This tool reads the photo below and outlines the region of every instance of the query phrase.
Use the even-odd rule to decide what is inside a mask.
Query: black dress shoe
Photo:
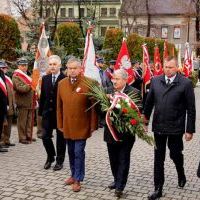
[[[57,171],[62,169],[63,168],[63,164],[56,163],[54,167],[53,168],[54,171]]]
[[[25,144],[29,144],[30,142],[26,140],[20,140],[19,143]]]
[[[1,147],[0,148],[0,153],[4,153],[9,151],[8,150]]]
[[[179,178],[178,179],[178,185],[181,189],[182,188],[184,187],[186,183],[186,179],[185,175]]]
[[[6,143],[5,145],[10,146],[8,147],[12,146],[16,146],[15,145],[14,143]]]
[[[123,195],[123,191],[121,190],[117,190],[116,188],[115,192],[115,196],[119,198]]]
[[[2,144],[1,147],[4,148],[9,148],[9,145],[6,144]]]
[[[148,196],[148,200],[155,200],[160,198],[161,196],[162,198],[162,189],[160,188],[156,190],[155,191],[155,192]]]
[[[44,166],[44,170],[45,168],[46,170],[50,168],[52,163],[54,162],[54,159],[47,159],[47,160]]]
[[[200,178],[200,161],[198,166],[197,173],[197,177]]]
[[[108,184],[108,188],[111,190],[115,189],[116,187],[116,186],[115,182],[112,182],[109,186]]]

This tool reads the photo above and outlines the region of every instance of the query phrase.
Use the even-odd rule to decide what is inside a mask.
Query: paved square
[[[29,145],[18,144],[18,139],[16,126],[14,126],[12,130],[12,140],[16,143],[16,147],[10,147],[8,153],[0,154],[0,200],[16,200],[20,199],[35,200],[52,200],[111,200],[116,199],[113,192],[106,188],[109,183],[113,181],[108,160],[106,145],[103,141],[103,129],[100,129],[94,133],[92,137],[87,141],[86,154],[86,173],[81,192],[75,193],[72,191],[70,186],[64,186],[64,179],[70,176],[68,157],[66,153],[64,168],[60,171],[54,173],[52,169],[44,171],[43,166],[46,160],[46,154],[40,139]],[[200,138],[199,134],[200,128],[200,86],[195,89],[196,96],[197,114],[197,130],[192,141],[185,143],[184,156],[185,154],[185,167],[187,179],[186,185],[184,189],[178,189],[177,184],[177,176],[174,164],[170,159],[167,151],[165,166],[165,182],[162,200],[200,200],[200,179],[197,178],[196,171],[200,157]],[[128,182],[124,192],[124,196],[120,199],[137,200],[147,199],[147,195],[153,191],[153,148],[141,141],[137,140],[132,151],[130,172]]]

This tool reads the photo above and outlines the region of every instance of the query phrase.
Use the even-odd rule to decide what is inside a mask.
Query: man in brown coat
[[[11,143],[10,142],[11,129],[13,116],[14,112],[14,98],[13,85],[12,81],[6,74],[8,70],[8,67],[6,63],[4,62],[5,65],[3,66],[1,66],[0,70],[2,70],[5,75],[5,80],[7,91],[8,105],[7,116],[6,118],[7,122],[8,123],[4,124],[2,133],[1,144],[3,144],[3,146],[7,147],[11,146],[15,146],[15,144]]]
[[[33,115],[34,110],[33,103],[33,98],[34,92],[31,87],[32,79],[27,75],[28,63],[26,59],[22,58],[18,60],[18,69],[14,71],[13,78],[13,86],[15,93],[15,98],[18,111],[18,118],[17,123],[19,138],[19,142],[23,144],[28,144],[31,142],[32,138]]]
[[[87,110],[93,104],[91,100],[85,93],[89,92],[89,88],[86,86],[85,81],[89,81],[89,79],[81,75],[81,62],[75,58],[70,58],[67,64],[68,70],[68,77],[60,81],[58,86],[57,103],[57,118],[58,128],[63,132],[64,136],[67,140],[68,148],[69,159],[71,172],[71,177],[64,182],[68,185],[72,185],[73,192],[80,192],[81,188],[80,182],[83,181],[85,173],[85,149],[86,141],[91,135],[93,131],[97,129],[97,116],[95,112],[94,108]]]

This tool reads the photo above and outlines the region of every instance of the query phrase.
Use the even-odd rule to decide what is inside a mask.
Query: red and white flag
[[[168,56],[168,45],[167,40],[164,41],[164,45],[163,58],[163,63],[164,61]]]
[[[95,50],[93,42],[92,33],[91,34],[92,28],[89,28],[87,32],[85,43],[84,56],[82,64],[83,69],[83,73],[84,75],[97,81],[101,84],[101,80],[99,72],[99,70],[95,64],[96,62]]]
[[[36,53],[34,65],[32,77],[33,81],[32,82],[32,88],[35,89],[36,89],[40,77],[41,77],[46,74],[46,71],[48,67],[48,58],[51,54],[50,50],[47,35],[46,37],[45,26],[43,22],[41,29],[41,34],[38,45],[37,51]]]
[[[7,92],[6,84],[5,83],[1,77],[0,78],[0,89],[2,90],[6,97],[8,95]]]
[[[122,45],[119,53],[118,56],[114,69],[116,70],[121,68],[126,70],[126,71],[128,74],[128,80],[127,82],[129,85],[133,83],[135,79],[134,73],[134,69],[132,67],[130,60],[129,52],[128,51],[127,44],[125,39],[123,39]]]
[[[192,69],[191,56],[189,47],[189,43],[186,43],[185,46],[184,62],[183,66],[183,70],[185,77],[189,77],[190,73],[191,75]]]
[[[151,72],[149,64],[150,59],[149,56],[148,50],[146,45],[144,45],[146,44],[142,45],[143,51],[143,92],[146,93],[147,93],[147,85],[151,84],[150,83],[151,77]]]
[[[159,48],[156,46],[154,49],[154,76],[160,75],[163,74],[163,70],[160,57]]]

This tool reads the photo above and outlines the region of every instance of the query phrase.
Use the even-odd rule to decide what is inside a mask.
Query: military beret
[[[28,65],[28,63],[27,59],[22,57],[23,58],[18,59],[17,64],[18,65]]]
[[[98,63],[104,63],[104,59],[102,58],[97,58],[96,61]]]
[[[5,61],[4,60],[0,60],[0,68],[3,68],[8,67]]]
[[[109,64],[114,65],[116,64],[116,60],[111,60],[110,59]]]

